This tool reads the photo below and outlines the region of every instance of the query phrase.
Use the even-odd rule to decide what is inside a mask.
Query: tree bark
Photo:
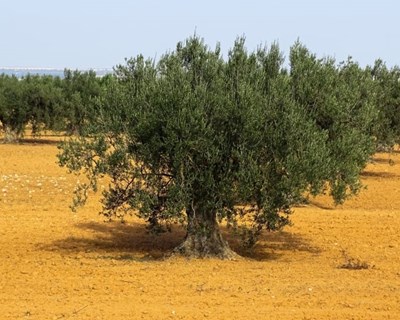
[[[240,257],[235,252],[231,250],[227,242],[222,237],[216,218],[216,212],[206,212],[198,208],[187,208],[186,212],[188,220],[186,236],[182,244],[175,248],[174,252],[188,257],[199,258],[203,258],[214,257],[222,259],[228,259],[232,260]]]

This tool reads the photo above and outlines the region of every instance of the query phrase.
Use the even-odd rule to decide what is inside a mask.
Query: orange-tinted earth
[[[99,195],[95,195],[86,207],[73,214],[69,208],[77,177],[68,173],[56,163],[57,145],[41,140],[16,145],[0,145],[0,319],[338,319],[400,319],[400,153],[377,154],[362,175],[366,189],[357,197],[338,207],[334,207],[329,199],[324,197],[313,199],[309,205],[295,209],[292,219],[294,224],[278,233],[265,233],[252,252],[244,252],[235,238],[227,235],[233,248],[246,256],[237,261],[205,260],[190,260],[182,258],[161,258],[182,240],[184,233],[179,227],[158,237],[147,234],[144,223],[131,217],[124,225],[119,222],[105,223],[99,214]]]

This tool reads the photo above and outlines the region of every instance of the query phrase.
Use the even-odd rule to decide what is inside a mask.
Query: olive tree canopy
[[[292,48],[290,73],[283,66],[284,59],[276,43],[249,53],[246,49],[244,39],[238,39],[226,58],[222,57],[219,47],[211,50],[199,37],[195,36],[178,44],[175,51],[165,54],[159,61],[147,60],[140,55],[115,68],[115,78],[109,81],[107,91],[98,102],[95,119],[82,137],[70,140],[61,146],[60,164],[76,172],[86,173],[88,182],[77,187],[75,205],[84,204],[89,187],[96,190],[98,177],[108,176],[111,182],[103,197],[103,213],[108,217],[135,214],[146,221],[153,230],[167,229],[175,222],[185,224],[188,234],[175,251],[187,256],[231,258],[235,256],[220,234],[219,224],[223,219],[231,226],[245,220],[247,228],[247,244],[252,244],[262,229],[276,230],[287,224],[292,207],[307,194],[316,194],[330,190],[336,201],[341,201],[359,189],[358,175],[371,153],[372,139],[368,133],[368,127],[375,114],[370,110],[366,116],[363,108],[369,108],[367,101],[348,111],[356,98],[350,91],[343,99],[339,89],[324,92],[321,97],[314,81],[327,81],[324,90],[329,90],[337,84],[342,90],[353,84],[354,79],[347,79],[345,72],[328,61],[317,60],[299,43]],[[359,121],[361,114],[365,117],[363,125],[354,125],[352,120]],[[330,122],[321,125],[320,120]]]

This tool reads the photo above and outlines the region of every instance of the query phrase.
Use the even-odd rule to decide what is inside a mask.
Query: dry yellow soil
[[[56,165],[57,145],[42,141],[26,142],[19,145],[0,145],[0,319],[337,319],[400,319],[400,153],[396,152],[390,156],[395,165],[389,165],[388,154],[378,154],[363,174],[363,181],[369,187],[356,198],[339,207],[333,207],[328,199],[320,197],[307,206],[295,209],[292,226],[279,233],[266,233],[252,252],[244,252],[233,237],[227,235],[233,248],[246,256],[240,261],[169,259],[160,258],[180,242],[184,234],[177,226],[173,233],[156,237],[147,234],[143,223],[133,218],[126,223],[105,223],[99,213],[98,195],[86,207],[75,214],[70,211],[71,194],[77,178]],[[366,269],[348,269],[340,267],[363,267]]]

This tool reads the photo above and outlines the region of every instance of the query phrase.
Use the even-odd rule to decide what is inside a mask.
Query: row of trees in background
[[[85,72],[65,70],[63,78],[49,76],[29,75],[20,79],[14,76],[0,75],[0,126],[6,142],[15,142],[24,135],[27,125],[31,128],[33,135],[39,135],[44,131],[52,131],[70,134],[80,134],[85,125],[95,114],[94,108],[96,100],[101,94],[110,76],[106,76],[101,78],[97,77],[94,71]]]
[[[95,106],[100,96],[106,94],[107,86],[116,78],[113,76],[97,77],[94,71],[85,72],[65,70],[63,78],[48,76],[29,75],[21,79],[13,76],[0,75],[0,128],[7,142],[15,141],[22,137],[28,124],[32,129],[32,133],[39,135],[44,131],[54,131],[69,134],[80,134],[89,120],[97,115]],[[354,108],[358,104],[362,104],[362,100],[368,100],[377,114],[371,133],[375,137],[376,147],[388,150],[400,142],[400,67],[388,68],[381,60],[377,60],[373,66],[368,66],[363,69],[356,63],[350,60],[337,64],[332,58],[317,59],[314,55],[310,55],[311,61],[300,69],[295,65],[300,50],[297,43],[291,50],[290,57],[290,70],[283,69],[280,65],[269,65],[271,75],[278,72],[285,72],[292,81],[292,91],[301,102],[316,110],[320,113],[326,113],[326,108],[336,108],[331,104],[336,102],[327,100],[327,95],[334,92],[338,95],[343,97],[352,93],[362,90],[358,101],[354,101]],[[343,88],[333,76],[347,77],[347,82]],[[307,49],[303,47],[303,54],[308,53]]]

